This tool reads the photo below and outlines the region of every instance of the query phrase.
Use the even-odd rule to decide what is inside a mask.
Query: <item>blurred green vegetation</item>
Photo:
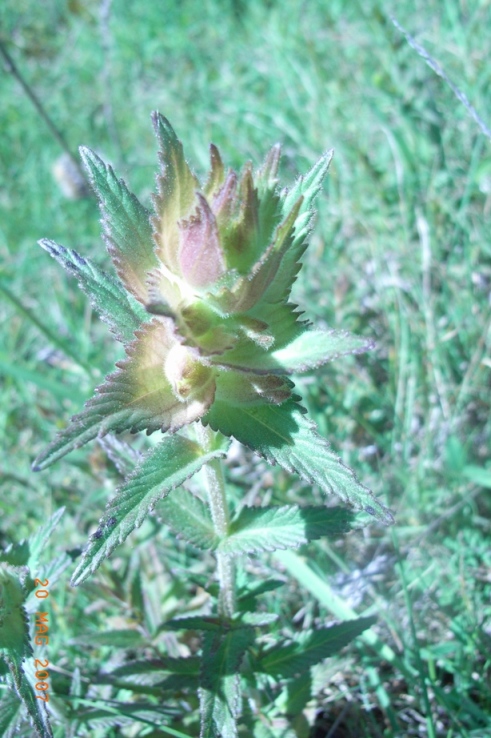
[[[491,723],[490,390],[491,252],[491,144],[445,82],[428,67],[390,22],[389,4],[379,0],[293,2],[273,0],[66,1],[3,0],[0,40],[74,153],[80,143],[98,150],[149,206],[157,155],[148,115],[156,108],[171,120],[200,176],[208,165],[207,143],[214,141],[231,167],[249,158],[258,164],[273,142],[281,141],[285,153],[283,179],[290,182],[328,147],[336,153],[319,207],[319,218],[295,292],[316,321],[374,337],[378,348],[371,355],[341,360],[298,383],[301,391],[322,432],[397,516],[394,530],[370,529],[336,543],[324,541],[304,552],[318,575],[355,608],[370,608],[379,614],[378,636],[400,656],[403,672],[364,644],[319,673],[316,699],[307,710],[315,738],[365,736],[491,736]],[[69,170],[58,158],[64,153],[14,76],[5,70],[0,79],[0,487],[2,495],[1,545],[22,540],[62,504],[67,508],[52,546],[65,550],[83,546],[117,483],[117,474],[98,447],[76,453],[45,474],[32,475],[29,463],[121,355],[74,285],[35,243],[45,236],[104,263],[106,258],[99,235],[97,203],[90,197],[68,199],[59,185]],[[56,691],[80,695],[115,656],[105,645],[89,650],[75,639],[111,628],[152,627],[199,593],[187,572],[203,577],[210,567],[149,521],[88,586],[72,591],[64,580],[53,593],[53,637],[49,660],[58,667]],[[396,4],[397,20],[425,47],[490,125],[491,111],[489,48],[491,4],[488,0],[420,0]],[[230,470],[237,494],[254,492],[277,501],[311,501],[316,492],[246,457],[246,472]],[[325,622],[331,615],[321,599],[307,595],[300,574],[280,609],[277,595],[264,600],[289,620]],[[102,722],[79,731],[78,736],[166,735],[144,726],[116,728]],[[247,565],[251,576],[278,577],[277,562],[255,560]],[[193,736],[194,725],[178,714],[167,723]],[[171,653],[183,647],[174,640],[159,646]]]

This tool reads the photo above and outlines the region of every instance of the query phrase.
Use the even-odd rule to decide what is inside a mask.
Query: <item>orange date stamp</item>
[[[34,658],[35,679],[36,678],[35,690],[40,694],[36,694],[36,698],[46,703],[49,702],[49,659],[42,659]],[[35,630],[36,634],[34,640],[35,645],[41,647],[49,645],[49,612],[40,610],[35,612]],[[40,601],[49,598],[49,579],[42,580],[36,578],[34,581],[36,588],[35,595]]]

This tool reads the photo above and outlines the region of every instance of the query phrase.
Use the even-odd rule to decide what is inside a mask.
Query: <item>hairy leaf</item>
[[[159,113],[153,113],[152,118],[155,130],[159,141],[160,149],[159,153],[161,169],[158,179],[158,192],[154,199],[155,210],[156,214],[152,221],[155,229],[154,236],[156,244],[156,253],[161,262],[175,275],[181,275],[181,270],[179,260],[180,236],[178,223],[189,216],[195,202],[195,193],[199,186],[199,182],[191,171],[184,157],[182,144],[176,135],[168,120]]]
[[[203,187],[203,191],[206,197],[211,200],[214,195],[217,194],[223,184],[225,177],[225,172],[223,163],[218,149],[214,144],[210,144],[209,148],[210,160],[210,169],[206,183]]]
[[[171,527],[176,534],[182,537],[192,545],[203,550],[215,549],[219,543],[207,505],[189,491],[181,489],[178,494],[168,496],[157,504],[156,511],[163,522]]]
[[[365,630],[376,622],[376,618],[370,617],[366,617],[311,631],[304,631],[295,636],[291,641],[280,643],[270,648],[261,655],[256,664],[256,670],[264,672],[276,678],[295,678],[322,660],[335,654]]]
[[[110,502],[96,532],[92,538],[82,560],[72,578],[72,584],[79,584],[89,576],[135,528],[139,526],[158,501],[184,482],[211,459],[226,455],[227,444],[221,447],[218,446],[206,453],[199,444],[176,434],[164,437],[160,444],[143,456],[132,473]]]
[[[35,696],[34,692],[24,672],[23,661],[32,655],[28,623],[24,605],[27,593],[20,575],[21,571],[4,564],[0,566],[0,660],[6,664],[10,673],[10,680],[19,698],[24,705],[32,721],[37,734],[41,738],[53,738],[45,707]]]
[[[363,513],[355,514],[342,508],[312,507],[302,508],[292,504],[292,506],[257,508],[243,508],[237,519],[232,522],[229,535],[219,543],[218,550],[238,555],[298,547],[307,542],[324,536],[331,537],[343,534],[357,527],[361,527],[368,522],[369,516]]]
[[[305,417],[303,409],[292,399],[282,405],[242,406],[235,406],[216,401],[203,419],[203,423],[209,423],[212,428],[235,438],[263,456],[271,463],[277,463],[290,473],[296,472],[309,483],[317,484],[327,493],[337,494],[343,501],[352,505],[359,510],[363,510],[386,524],[393,522],[392,514],[373,495],[369,490],[359,483],[352,470],[345,466],[336,454],[332,452],[328,442],[317,433],[314,423]]]
[[[239,670],[245,652],[254,641],[254,632],[250,627],[226,632],[205,632],[203,638],[203,649],[201,679],[200,700],[201,726],[200,738],[237,738],[237,720],[240,714],[241,703],[240,680]]]
[[[275,303],[287,299],[300,267],[300,260],[307,246],[307,238],[311,230],[314,213],[312,206],[328,170],[332,157],[332,151],[327,151],[305,176],[300,177],[291,189],[281,193],[282,209],[283,218],[285,218],[299,198],[303,196],[303,201],[296,221],[294,239],[291,247],[283,258],[275,278],[268,289],[264,297],[265,302]]]
[[[246,276],[241,276],[231,290],[225,289],[217,298],[217,304],[224,314],[246,312],[261,300],[264,293],[273,280],[284,256],[292,245],[296,219],[302,205],[303,200],[301,196],[276,230],[273,240]]]
[[[261,374],[271,373],[282,374],[300,373],[320,366],[341,356],[349,354],[358,354],[373,348],[373,342],[368,339],[354,335],[342,330],[320,330],[308,328],[304,328],[301,332],[297,330],[292,331],[291,340],[284,342],[280,348],[266,352],[258,347],[248,345],[244,342],[234,349],[216,358],[214,362],[223,366]]]
[[[141,302],[145,304],[148,300],[146,281],[146,273],[158,263],[153,248],[152,230],[149,213],[129,190],[123,180],[118,180],[111,167],[107,165],[92,151],[85,147],[80,147],[80,153],[91,182],[100,202],[104,237],[119,276],[129,291]]]
[[[226,269],[220,244],[216,219],[203,195],[197,192],[196,197],[198,202],[195,212],[188,218],[179,222],[180,245],[179,252],[179,259],[180,271],[187,284],[199,288],[215,283],[223,274]]]
[[[142,305],[127,292],[119,281],[106,273],[88,259],[81,256],[74,250],[68,249],[47,239],[42,239],[38,243],[71,274],[77,279],[80,287],[90,299],[93,307],[99,314],[102,320],[107,323],[117,339],[126,343],[134,339],[134,333],[149,317]]]
[[[150,323],[145,325],[127,349],[128,358],[117,364],[119,370],[109,375],[106,380],[96,391],[96,396],[87,402],[84,410],[73,418],[68,426],[36,459],[33,466],[34,471],[42,470],[72,450],[82,446],[96,437],[111,432],[117,433],[126,430],[133,432],[144,430],[150,433],[159,429],[174,431],[202,416],[213,399],[214,384],[204,387],[202,395],[192,397],[186,402],[178,400],[164,372],[164,366],[172,348],[178,344],[171,327],[166,321],[155,319]]]

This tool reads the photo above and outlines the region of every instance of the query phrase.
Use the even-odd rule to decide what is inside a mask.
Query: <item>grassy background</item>
[[[217,0],[107,2],[4,0],[0,38],[74,152],[80,143],[97,149],[148,205],[155,168],[155,145],[149,122],[150,111],[157,108],[172,121],[198,174],[205,174],[209,140],[217,144],[231,167],[249,158],[258,163],[275,140],[284,144],[283,181],[290,182],[327,148],[335,147],[335,158],[319,206],[319,218],[295,296],[314,320],[375,337],[378,349],[369,356],[342,360],[300,381],[299,386],[322,431],[364,480],[397,514],[392,530],[370,529],[341,543],[322,542],[308,551],[320,577],[359,612],[373,605],[381,620],[377,632],[402,659],[398,667],[363,646],[331,664],[320,675],[316,701],[307,712],[316,736],[491,736],[491,598],[489,424],[491,251],[489,231],[491,180],[490,142],[444,82],[426,65],[389,21],[388,4],[378,0],[303,3]],[[68,508],[53,545],[64,548],[84,545],[117,481],[98,448],[75,453],[47,474],[32,475],[29,462],[86,397],[118,356],[115,346],[69,278],[35,244],[46,236],[104,263],[96,203],[90,198],[66,199],[52,171],[62,151],[14,77],[4,72],[0,80],[0,321],[1,545],[27,536],[61,504]],[[54,635],[49,659],[57,666],[60,692],[75,679],[87,685],[111,650],[89,649],[76,639],[105,629],[155,623],[189,598],[189,587],[177,581],[192,556],[186,546],[156,532],[157,526],[149,521],[89,585],[73,592],[62,581],[53,594]],[[490,0],[419,0],[397,4],[397,19],[435,57],[487,121],[491,121]],[[265,467],[246,460],[247,473],[236,474],[237,491],[251,485],[273,500],[312,499],[311,491],[275,472],[273,490]],[[306,592],[299,573],[286,598],[292,617],[327,621],[330,609]],[[80,727],[78,735],[154,735],[139,728]],[[249,564],[268,577],[278,564]],[[197,577],[210,563],[193,561]]]

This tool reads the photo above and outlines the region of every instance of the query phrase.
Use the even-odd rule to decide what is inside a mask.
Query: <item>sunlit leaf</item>
[[[131,474],[110,502],[96,532],[92,537],[83,557],[72,578],[72,584],[80,584],[90,575],[135,528],[139,526],[158,501],[182,484],[210,460],[225,455],[227,446],[217,447],[205,453],[200,445],[178,434],[165,436],[160,444],[143,456]]]
[[[153,248],[152,230],[149,213],[129,190],[123,180],[117,178],[111,166],[107,165],[92,151],[85,147],[80,147],[80,153],[92,185],[100,201],[104,237],[119,276],[126,287],[142,304],[147,302],[146,274],[157,262]]]
[[[180,242],[179,223],[182,219],[189,217],[195,201],[195,193],[199,186],[199,182],[191,171],[184,157],[183,148],[172,127],[167,119],[159,113],[154,113],[152,117],[160,148],[159,155],[161,168],[158,178],[158,192],[154,199],[155,211],[155,216],[152,220],[155,231],[156,253],[162,263],[176,275],[181,275],[179,259]]]
[[[351,505],[356,509],[364,511],[386,524],[393,521],[392,515],[373,495],[369,490],[359,483],[352,470],[342,463],[340,459],[331,449],[327,441],[318,434],[314,423],[307,418],[299,405],[292,399],[282,405],[238,406],[216,401],[203,419],[203,423],[209,423],[212,428],[235,438],[263,456],[271,463],[280,465],[290,473],[297,473],[309,483],[318,484],[324,492],[337,495],[345,502]]]
[[[217,547],[219,540],[215,532],[208,506],[189,491],[181,489],[178,494],[168,496],[157,504],[156,511],[162,522],[170,526],[177,535],[196,547],[203,550],[210,550]]]
[[[285,343],[277,350],[265,351],[253,346],[243,343],[236,348],[214,359],[215,363],[261,374],[266,373],[286,374],[299,373],[318,367],[341,356],[349,354],[358,354],[373,348],[373,342],[368,339],[340,330],[320,330],[308,328],[299,332],[295,330],[290,340]]]
[[[319,192],[332,158],[332,151],[327,151],[309,171],[306,175],[299,178],[292,188],[281,193],[283,218],[287,215],[299,198],[303,197],[302,203],[295,226],[295,233],[292,245],[283,258],[275,278],[264,296],[265,301],[273,303],[287,299],[300,267],[300,260],[307,246],[307,239],[312,227],[314,214],[313,203]]]
[[[219,550],[236,555],[255,553],[280,549],[295,548],[310,541],[324,536],[331,538],[367,524],[370,517],[363,513],[356,515],[342,508],[312,507],[300,507],[293,505],[278,507],[254,508],[244,507],[237,518],[232,522],[228,537],[223,539],[218,546]]]
[[[95,397],[88,401],[82,413],[73,417],[70,423],[35,461],[33,467],[37,471],[42,470],[72,450],[82,446],[96,437],[111,432],[117,433],[126,430],[133,432],[144,430],[150,433],[159,429],[173,431],[201,417],[213,399],[214,385],[205,386],[201,395],[195,395],[186,402],[177,399],[163,368],[171,351],[178,343],[168,323],[154,318],[153,323],[146,324],[126,350],[129,358],[117,364],[119,369],[107,377],[105,381],[96,391]]]

